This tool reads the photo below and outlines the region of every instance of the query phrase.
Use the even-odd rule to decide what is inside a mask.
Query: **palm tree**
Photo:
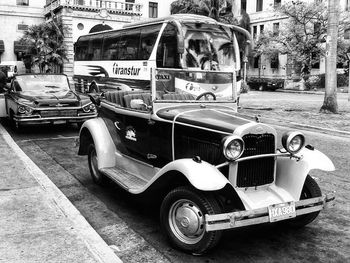
[[[329,10],[328,24],[327,33],[327,41],[326,64],[326,85],[324,101],[320,111],[327,112],[336,113],[338,112],[337,97],[337,74],[336,70],[337,48],[338,29],[339,21],[339,11],[338,13],[339,0],[329,0],[328,6]]]
[[[27,31],[25,31],[23,36],[20,40],[20,42],[25,43],[28,45],[27,54],[31,57],[31,62],[32,66],[38,66],[40,72],[45,72],[48,70],[57,73],[61,72],[61,68],[66,57],[66,49],[63,43],[63,28],[61,20],[30,26]]]
[[[233,17],[231,12],[232,6],[231,1],[227,0],[176,0],[171,5],[171,14],[183,13],[196,14],[201,15],[208,16],[218,21],[223,22],[228,22],[228,17]]]

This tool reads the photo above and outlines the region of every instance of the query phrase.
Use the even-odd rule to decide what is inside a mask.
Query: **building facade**
[[[175,0],[154,0],[150,1],[144,0],[0,0],[0,21],[1,25],[7,25],[1,27],[0,36],[0,61],[18,60],[22,60],[26,47],[19,45],[18,40],[23,36],[23,32],[31,25],[49,21],[54,17],[60,17],[66,30],[64,43],[68,52],[67,60],[64,64],[63,68],[63,72],[69,76],[73,76],[74,43],[79,36],[104,29],[116,29],[121,28],[123,24],[145,19],[160,17],[170,15],[170,4]]]
[[[44,9],[43,8],[45,4],[45,0],[0,0],[0,23],[1,27],[0,32],[0,61],[14,61],[21,60],[25,51],[25,47],[19,45],[18,40],[23,36],[23,32],[31,25],[41,23],[45,21],[43,13]]]
[[[251,33],[254,39],[257,40],[262,32],[268,30],[268,31],[277,32],[283,28],[283,23],[288,23],[288,17],[280,15],[274,11],[274,7],[289,2],[289,0],[236,0],[234,4],[236,10],[239,10],[238,15],[245,11],[249,15],[251,24]],[[288,79],[292,78],[295,66],[292,61],[288,60],[288,55],[276,54],[277,55],[268,57],[263,55],[254,58],[250,60],[247,76],[251,77],[273,79]],[[325,73],[325,59],[321,56],[319,63],[316,63],[311,70],[311,75],[315,75]],[[350,0],[340,0],[340,8],[342,16],[349,16],[350,4]],[[350,29],[345,28],[344,33],[344,38],[350,39]],[[327,0],[303,0],[307,2],[314,2],[318,3],[323,2],[327,5]]]

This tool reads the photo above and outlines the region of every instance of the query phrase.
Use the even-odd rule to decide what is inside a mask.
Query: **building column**
[[[73,35],[72,32],[73,22],[73,18],[71,12],[65,8],[62,11],[62,20],[63,26],[65,30],[64,33],[64,37],[63,44],[65,45],[67,53],[66,54],[67,58],[63,65],[63,73],[67,75],[69,77],[70,83],[73,83],[73,77],[74,71],[73,67],[74,59]]]

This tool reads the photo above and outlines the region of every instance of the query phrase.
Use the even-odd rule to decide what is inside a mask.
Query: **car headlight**
[[[230,135],[225,138],[223,144],[223,153],[226,158],[231,161],[233,161],[237,159],[243,154],[244,148],[244,142],[242,138],[236,135]]]
[[[19,105],[18,108],[18,113],[23,114],[27,114],[27,115],[31,114],[33,110],[31,110],[33,109],[29,107],[24,105]]]
[[[285,133],[282,137],[282,144],[283,146],[289,153],[294,154],[298,152],[304,147],[305,143],[305,138],[303,134],[299,132],[295,131],[296,132],[289,132]]]
[[[82,108],[85,113],[96,111],[94,110],[96,109],[94,104],[90,103],[90,104],[83,106],[83,108]]]

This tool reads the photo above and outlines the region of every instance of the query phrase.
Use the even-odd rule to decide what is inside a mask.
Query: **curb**
[[[93,255],[97,261],[103,263],[107,262],[116,263],[122,263],[121,260],[105,242],[91,226],[81,214],[68,199],[42,171],[20,148],[1,124],[0,125],[0,134],[8,145],[25,165],[27,170],[34,178],[46,193],[48,197],[54,201],[57,206],[64,214],[72,224],[74,228],[85,243],[88,249]]]

